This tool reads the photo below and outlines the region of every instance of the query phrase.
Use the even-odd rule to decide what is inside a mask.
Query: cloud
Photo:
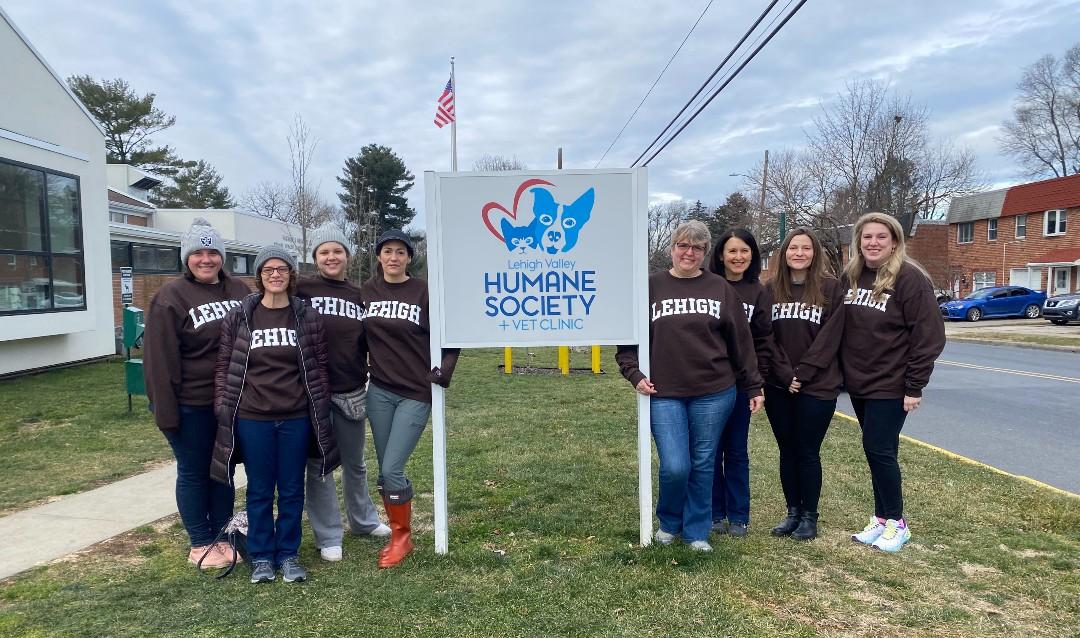
[[[449,74],[449,58],[456,55],[459,164],[465,170],[483,153],[516,156],[534,169],[554,168],[557,148],[563,147],[567,167],[593,168],[699,14],[703,6],[649,0],[533,3],[403,3],[331,1],[312,4],[247,0],[234,2],[105,0],[93,3],[66,3],[53,0],[5,0],[5,9],[59,73],[127,78],[138,92],[156,92],[158,106],[177,117],[177,125],[156,138],[177,148],[184,157],[207,159],[218,168],[237,195],[261,181],[287,181],[290,167],[285,137],[296,113],[301,113],[320,142],[313,167],[325,199],[336,201],[336,179],[345,160],[370,142],[391,146],[418,179],[409,200],[422,214],[424,170],[449,170],[449,131],[432,125],[435,102]],[[766,150],[802,147],[812,116],[853,77],[881,77],[931,109],[934,134],[971,146],[985,171],[997,177],[1022,174],[996,152],[994,129],[1006,115],[1020,69],[1044,53],[1060,53],[1080,32],[1080,2],[1011,0],[949,3],[920,0],[889,6],[887,17],[858,0],[808,3],[730,86],[649,166],[650,201],[696,200],[717,204],[742,183],[728,174],[747,172]],[[602,165],[627,166],[642,152],[724,56],[761,9],[744,3],[714,3]]]

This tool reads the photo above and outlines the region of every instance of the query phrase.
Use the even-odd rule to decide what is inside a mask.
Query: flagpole
[[[456,114],[457,86],[454,71],[454,57],[450,57],[451,71],[451,88],[454,93],[455,107],[455,116],[451,123],[451,172],[458,172],[457,156],[456,133]]]

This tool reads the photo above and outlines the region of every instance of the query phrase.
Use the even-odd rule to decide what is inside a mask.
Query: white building
[[[2,9],[0,13],[0,86],[4,87],[0,107],[0,375],[100,357],[114,353],[114,341],[106,182],[104,132]]]

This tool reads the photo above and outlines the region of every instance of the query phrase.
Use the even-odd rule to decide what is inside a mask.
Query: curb
[[[967,337],[947,336],[945,341],[951,341],[982,344],[987,345],[1012,347],[1063,352],[1080,353],[1080,346],[1074,346],[1043,344],[995,340],[991,339],[983,339],[972,337]]]

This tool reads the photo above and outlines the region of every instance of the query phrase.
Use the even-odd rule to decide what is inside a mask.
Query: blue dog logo
[[[508,251],[517,251],[523,254],[534,248],[549,254],[570,252],[576,244],[582,228],[590,219],[595,199],[594,188],[589,188],[570,205],[558,204],[549,190],[539,187],[529,189],[533,196],[533,220],[526,226],[517,227],[504,217],[500,223],[501,237],[489,226],[495,235],[504,241]],[[501,206],[494,206],[504,211]]]

